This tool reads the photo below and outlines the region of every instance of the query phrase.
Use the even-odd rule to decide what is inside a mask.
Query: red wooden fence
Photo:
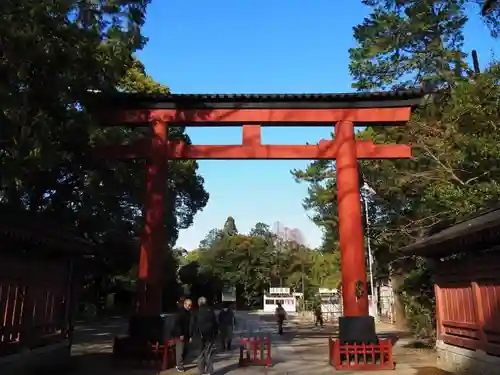
[[[443,340],[445,343],[473,350],[481,350],[491,355],[500,356],[500,254],[489,254],[478,258],[469,258],[439,263],[435,285],[438,339]]]
[[[30,347],[42,346],[57,341],[67,336],[67,323],[69,315],[68,299],[70,291],[70,270],[68,262],[62,261],[36,261],[28,259],[0,256],[0,356],[15,353],[21,346]]]

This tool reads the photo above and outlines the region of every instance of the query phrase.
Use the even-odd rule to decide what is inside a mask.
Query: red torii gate
[[[162,267],[164,243],[163,233],[164,201],[168,159],[336,159],[338,195],[339,229],[342,273],[342,291],[344,316],[361,317],[369,314],[359,186],[358,159],[411,158],[411,147],[407,145],[377,145],[370,141],[355,140],[354,126],[402,125],[409,120],[412,108],[420,103],[424,93],[420,91],[403,91],[378,93],[279,95],[164,95],[118,94],[111,96],[99,96],[98,105],[102,108],[100,120],[104,126],[150,126],[153,132],[152,139],[143,139],[132,145],[110,146],[99,149],[100,157],[124,158],[148,158],[147,183],[147,192],[145,204],[145,228],[141,243],[139,268],[138,313],[144,315],[158,315],[162,309]],[[243,140],[241,145],[190,145],[180,141],[168,140],[168,126],[243,126]],[[261,140],[261,126],[335,126],[335,140],[322,140],[316,145],[262,145]]]

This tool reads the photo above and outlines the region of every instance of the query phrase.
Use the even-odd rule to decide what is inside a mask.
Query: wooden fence
[[[47,345],[61,340],[67,337],[69,333],[68,323],[70,314],[71,278],[71,267],[69,261],[60,260],[56,261],[45,261],[0,255],[0,356],[16,353],[21,348],[33,348]]]
[[[473,350],[481,350],[491,355],[500,356],[500,254],[487,254],[480,257],[470,257],[463,259],[438,263],[435,281],[437,324],[437,331],[438,339],[448,344]]]

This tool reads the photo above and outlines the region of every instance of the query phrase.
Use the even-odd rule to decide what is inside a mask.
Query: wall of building
[[[274,296],[270,295],[268,296],[264,296],[264,301],[263,312],[270,313],[274,314],[277,306],[278,300],[282,305],[286,312],[290,314],[295,314],[297,311],[297,301],[295,297],[291,296],[287,297],[281,296]]]
[[[438,340],[436,344],[436,348],[438,355],[438,366],[443,369],[455,373],[463,373],[469,375],[498,375],[500,372],[500,357],[489,355],[481,350],[472,350],[451,345],[445,343],[441,340]]]
[[[466,372],[471,375],[478,374],[500,374],[500,254],[487,254],[482,256],[473,256],[461,259],[441,261],[436,264],[435,288],[436,304],[437,348],[439,356],[439,365],[443,368],[448,370]]]

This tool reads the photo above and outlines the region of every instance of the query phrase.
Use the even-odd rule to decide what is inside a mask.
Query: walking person
[[[279,302],[278,301],[277,306],[275,312],[276,320],[277,318],[278,329],[278,333],[279,335],[283,335],[283,325],[286,318],[286,312],[281,303]]]
[[[195,322],[196,328],[196,332],[199,334],[201,342],[201,348],[198,360],[198,370],[201,375],[210,375],[214,372],[213,359],[215,347],[215,341],[217,337],[218,327],[217,318],[212,308],[208,305],[205,297],[200,297],[198,300],[198,304],[199,308],[197,313]]]
[[[184,366],[186,357],[188,352],[188,346],[192,336],[192,318],[191,314],[192,302],[190,299],[185,299],[182,305],[177,312],[172,329],[172,336],[175,340],[176,344],[176,370],[183,373],[185,370]]]
[[[230,307],[227,304],[219,314],[218,319],[219,328],[220,332],[220,337],[222,345],[222,351],[231,351],[231,345],[232,337],[234,329],[236,322],[235,318],[234,313]]]
[[[322,326],[323,328],[323,324],[324,325],[322,312],[321,305],[318,304],[316,308],[315,309],[315,326],[318,326],[319,323],[321,328]]]

